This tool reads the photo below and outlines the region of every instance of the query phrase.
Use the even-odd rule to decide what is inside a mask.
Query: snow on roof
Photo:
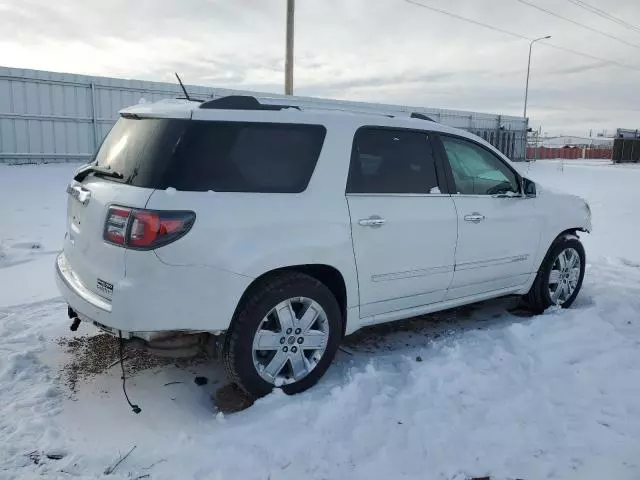
[[[183,99],[164,99],[152,103],[142,102],[136,105],[125,108],[119,111],[120,115],[134,115],[160,117],[183,118],[190,118],[192,111],[200,106],[200,102]]]

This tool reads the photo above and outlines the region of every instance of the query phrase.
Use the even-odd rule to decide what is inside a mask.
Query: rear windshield
[[[170,187],[185,191],[300,193],[306,189],[318,159],[326,132],[324,126],[274,123],[218,122],[175,119],[142,119],[120,118],[114,126],[98,151],[96,159],[99,166],[107,166],[123,175],[122,182],[140,187],[164,189]]]

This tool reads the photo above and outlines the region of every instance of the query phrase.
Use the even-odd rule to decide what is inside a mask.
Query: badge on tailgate
[[[113,290],[113,284],[110,283],[98,278],[97,281],[97,289],[108,297],[109,299],[112,298]]]
[[[66,192],[81,204],[85,206],[89,203],[91,196],[91,192],[87,189],[86,189],[79,185],[71,184],[67,186]]]

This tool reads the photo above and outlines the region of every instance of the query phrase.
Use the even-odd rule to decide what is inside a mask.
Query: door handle
[[[485,220],[485,216],[477,212],[473,212],[475,213],[469,214],[464,216],[464,220],[468,222],[476,223],[476,224],[481,222],[481,221]]]
[[[359,225],[364,226],[375,228],[381,227],[381,226],[385,224],[386,220],[377,215],[373,215],[368,218],[364,219],[362,219],[358,221]]]
[[[510,192],[503,193],[499,193],[491,195],[492,198],[524,198],[522,194],[516,193],[509,191]]]

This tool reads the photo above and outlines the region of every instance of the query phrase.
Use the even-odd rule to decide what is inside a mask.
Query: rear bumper
[[[82,284],[78,278],[74,274],[66,259],[64,252],[56,258],[56,279],[59,290],[64,294],[65,291],[69,291],[74,296],[76,301],[80,300],[90,305],[94,308],[109,313],[112,311],[112,306],[110,301],[92,292]]]
[[[63,252],[56,259],[56,283],[61,294],[81,320],[90,322],[111,334],[121,330],[124,338],[135,337],[148,338],[151,332],[208,332],[219,333],[227,329],[241,295],[252,280],[251,278],[207,267],[183,267],[169,266],[154,258],[153,267],[149,269],[149,262],[145,261],[144,277],[140,279],[132,278],[136,271],[136,260],[132,259],[126,278],[114,284],[112,299],[107,299],[90,290],[75,274]]]
[[[103,324],[110,321],[112,308],[111,302],[93,293],[81,283],[73,273],[73,271],[67,262],[65,255],[62,252],[56,259],[55,267],[56,271],[55,279],[58,289],[67,302],[70,307],[77,313],[79,318],[84,321],[97,322]]]

